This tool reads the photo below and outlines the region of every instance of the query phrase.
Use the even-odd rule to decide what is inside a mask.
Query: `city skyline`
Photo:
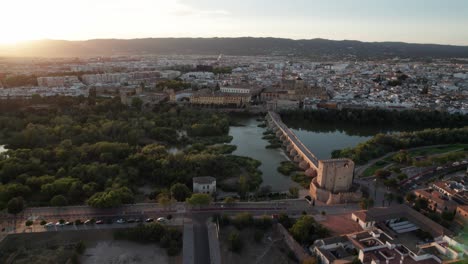
[[[3,28],[0,37],[0,44],[13,44],[27,40],[50,39],[77,40],[117,38],[125,39],[157,37],[277,37],[295,39],[308,39],[321,38],[337,40],[382,41],[398,41],[414,43],[429,43],[459,45],[468,45],[468,32],[459,30],[468,27],[468,3],[460,0],[454,0],[449,3],[435,0],[425,1],[418,0],[409,2],[401,1],[361,1],[357,6],[355,1],[346,0],[342,1],[310,1],[298,0],[286,6],[281,1],[273,0],[239,1],[235,3],[206,0],[197,1],[191,0],[158,1],[140,0],[133,1],[121,0],[117,1],[103,0],[97,1],[85,0],[73,5],[74,1],[47,0],[39,2],[27,0],[6,1],[3,7],[5,11],[0,18],[0,23],[13,26]]]

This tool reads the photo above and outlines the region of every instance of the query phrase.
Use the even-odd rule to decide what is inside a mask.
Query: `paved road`
[[[201,214],[195,214],[192,216],[194,231],[194,242],[195,260],[195,264],[203,264],[210,263],[210,255],[209,248],[208,233],[207,229],[206,222],[211,215]]]

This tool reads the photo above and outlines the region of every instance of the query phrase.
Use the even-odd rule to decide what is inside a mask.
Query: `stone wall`
[[[297,242],[295,240],[283,226],[279,223],[276,224],[278,230],[281,234],[283,236],[284,240],[290,249],[295,255],[299,261],[299,263],[310,257],[301,245]]]
[[[362,198],[362,194],[360,191],[356,192],[345,192],[333,193],[327,190],[323,189],[319,187],[317,182],[317,178],[314,178],[311,183],[309,192],[312,197],[317,200],[329,204],[337,204],[357,202]]]
[[[346,192],[350,190],[352,184],[354,169],[354,162],[348,159],[336,159],[332,160],[321,160],[319,161],[317,181],[320,188],[325,189],[334,193],[342,192]]]

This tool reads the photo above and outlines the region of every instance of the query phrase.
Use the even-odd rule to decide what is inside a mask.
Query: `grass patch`
[[[299,184],[304,188],[309,188],[312,179],[313,178],[306,176],[304,172],[299,172],[292,175],[291,179],[295,182]]]
[[[389,164],[389,162],[385,161],[379,161],[369,167],[363,172],[362,177],[369,177],[374,175],[376,171],[383,168]]]
[[[283,161],[277,169],[278,171],[279,172],[284,175],[287,176],[292,175],[290,174],[298,170],[298,168],[295,163],[294,163],[290,161]]]
[[[412,157],[421,156],[427,156],[445,153],[448,152],[460,150],[468,150],[468,144],[452,144],[454,145],[450,145],[441,147],[434,147],[409,151],[409,155]]]

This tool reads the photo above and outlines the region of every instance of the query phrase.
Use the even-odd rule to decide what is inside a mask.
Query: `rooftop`
[[[210,184],[217,181],[216,180],[214,177],[209,176],[205,176],[203,177],[194,177],[193,179],[193,183],[204,184]]]

